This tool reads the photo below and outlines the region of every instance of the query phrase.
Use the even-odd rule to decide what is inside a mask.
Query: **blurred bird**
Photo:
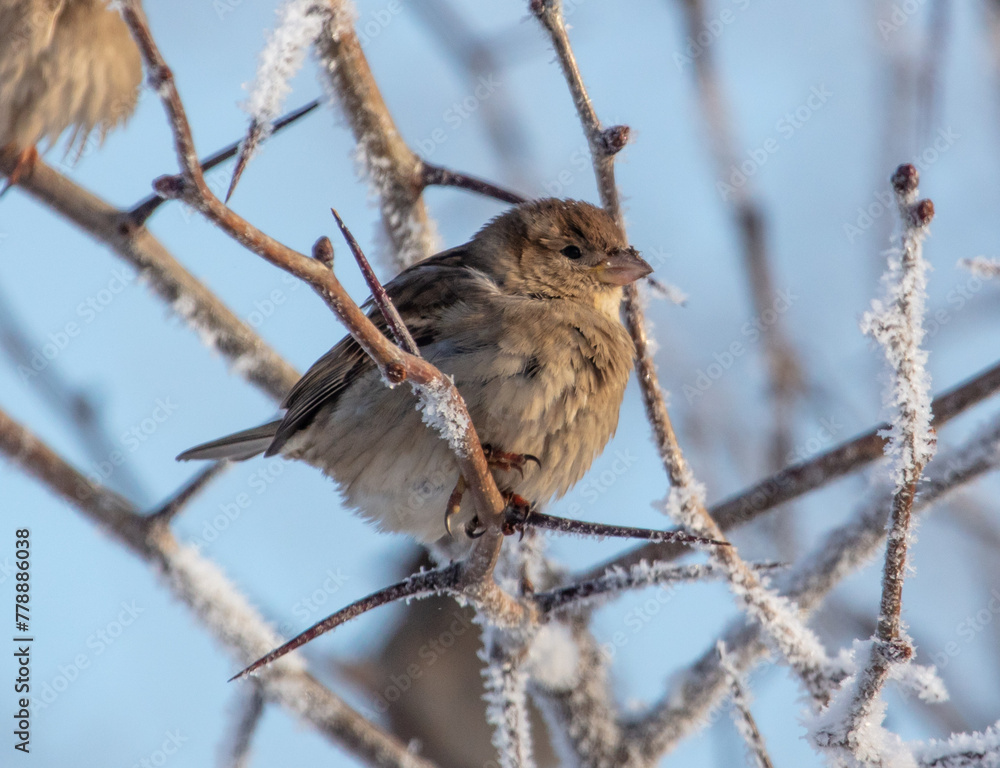
[[[500,491],[522,503],[541,504],[564,493],[581,478],[614,433],[635,349],[620,319],[622,287],[652,272],[606,212],[584,202],[548,199],[523,204],[492,220],[468,243],[411,266],[385,287],[425,358],[454,378],[489,458]],[[284,418],[192,448],[178,459],[246,459],[261,453],[304,460],[324,470],[338,482],[346,503],[385,530],[405,532],[429,544],[458,529],[455,538],[466,543],[475,526],[471,500],[448,504],[460,481],[458,465],[447,443],[422,420],[409,387],[386,388],[372,361],[349,335],[313,365],[284,400]],[[379,310],[373,306],[368,315],[388,335]]]
[[[36,144],[46,138],[51,146],[68,127],[73,129],[67,144],[67,152],[75,147],[80,155],[95,128],[101,141],[109,129],[125,122],[135,110],[142,74],[141,55],[119,13],[108,9],[105,0],[0,0],[0,149],[18,154],[18,161],[7,183],[14,184],[30,173],[38,156]]]

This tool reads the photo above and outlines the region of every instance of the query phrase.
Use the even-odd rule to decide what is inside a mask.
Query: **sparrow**
[[[635,349],[619,315],[624,286],[652,272],[607,212],[586,202],[543,198],[514,207],[486,224],[468,243],[432,256],[402,272],[384,287],[417,344],[421,355],[451,377],[465,401],[501,493],[534,507],[562,495],[581,479],[615,432]],[[476,528],[472,500],[455,494],[461,483],[458,465],[446,441],[420,418],[415,394],[407,387],[386,387],[376,366],[350,335],[319,359],[289,392],[281,419],[185,450],[177,459],[245,460],[261,453],[307,461],[337,481],[345,503],[384,530],[406,533],[427,544],[469,541]],[[389,336],[385,321],[369,299],[368,316]]]
[[[127,121],[135,109],[142,77],[141,55],[119,13],[108,9],[106,0],[0,0],[0,149],[18,154],[18,162],[8,181],[12,185],[29,173],[38,157],[36,144],[46,138],[51,146],[68,127],[73,129],[66,148],[82,152],[91,134],[97,129],[101,141],[110,129]]]

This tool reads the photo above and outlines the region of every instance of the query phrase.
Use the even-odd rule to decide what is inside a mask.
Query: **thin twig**
[[[420,175],[420,182],[422,187],[433,186],[450,186],[465,189],[515,205],[527,202],[528,198],[503,188],[491,182],[421,160]]]
[[[372,299],[382,314],[399,345],[412,355],[420,357],[419,350],[412,336],[381,283],[378,279],[358,243],[335,209],[331,208],[332,213],[359,266],[372,294]]]
[[[260,685],[252,685],[240,693],[239,711],[235,720],[230,743],[226,748],[223,759],[223,765],[227,768],[248,768],[252,738],[257,729],[263,715],[265,700]]]
[[[724,577],[724,573],[716,565],[706,564],[675,566],[652,563],[641,563],[627,570],[617,568],[611,569],[600,577],[570,584],[553,590],[535,593],[532,597],[541,612],[547,614],[576,608],[618,594],[623,591],[653,586],[706,580]],[[785,567],[783,563],[750,563],[754,571],[771,571]]]
[[[533,510],[529,515],[526,522],[529,526],[559,533],[596,537],[643,539],[661,543],[673,543],[681,545],[714,546],[731,546],[729,542],[694,535],[682,530],[670,530],[666,531],[608,524],[588,522],[554,516]]]
[[[217,476],[228,467],[229,461],[217,461],[203,469],[182,487],[168,500],[156,510],[146,517],[150,520],[165,525],[169,525],[175,516]]]
[[[720,666],[727,679],[730,691],[734,723],[747,748],[757,768],[773,768],[773,763],[767,751],[765,742],[750,709],[750,699],[745,690],[743,681],[740,674],[732,664],[726,653],[725,642],[720,640],[717,645]]]
[[[744,266],[748,279],[754,312],[758,318],[772,311],[776,293],[767,243],[766,218],[757,197],[753,194],[750,180],[742,184],[727,184],[724,197],[742,248]],[[762,332],[774,417],[774,422],[768,470],[773,471],[781,467],[792,446],[792,419],[796,400],[802,389],[801,367],[793,346],[786,336],[781,318],[777,317],[773,323],[767,323]],[[692,63],[698,103],[719,179],[728,179],[739,162],[735,151],[734,130],[715,62],[714,45],[706,45],[699,50]],[[684,11],[687,35],[695,40],[707,25],[704,0],[683,0],[680,4]]]
[[[886,357],[892,369],[894,385],[888,400],[898,408],[886,450],[896,456],[896,488],[893,496],[890,527],[884,564],[881,601],[869,660],[865,669],[859,673],[849,711],[844,721],[846,748],[855,748],[857,731],[870,715],[893,665],[910,660],[914,651],[902,627],[902,589],[906,574],[913,502],[926,463],[933,453],[928,376],[925,371],[926,353],[921,349],[927,263],[923,260],[922,243],[935,210],[929,200],[917,201],[918,173],[912,164],[898,167],[892,179],[902,221],[901,251],[889,260],[898,259],[899,265],[890,267],[890,297],[895,306],[884,307],[879,302],[864,320],[869,332],[884,346]]]
[[[462,573],[461,564],[454,563],[443,568],[421,572],[366,596],[316,623],[279,647],[258,659],[230,678],[230,682],[252,674],[312,640],[373,609],[400,600],[424,597],[434,594],[456,593]]]

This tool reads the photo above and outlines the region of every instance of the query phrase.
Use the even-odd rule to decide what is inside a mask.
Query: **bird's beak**
[[[619,286],[627,285],[651,273],[653,269],[646,261],[641,258],[635,248],[630,247],[615,252],[593,268],[597,277],[604,282]]]

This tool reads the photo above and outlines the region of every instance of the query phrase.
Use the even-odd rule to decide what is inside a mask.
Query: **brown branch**
[[[709,511],[722,529],[727,531],[749,522],[777,506],[819,488],[884,456],[886,440],[882,435],[890,427],[886,422],[809,460],[792,465],[727,499],[712,506]],[[962,413],[1000,391],[1000,362],[936,397],[932,402],[933,428],[937,430]],[[668,544],[651,544],[636,548],[588,572],[591,577],[612,566],[628,567],[643,560],[652,562],[672,560],[689,552],[689,548]]]
[[[731,664],[727,655],[724,641],[719,641],[717,648],[720,667],[727,679],[733,710],[733,719],[737,729],[754,761],[757,768],[773,768],[773,763],[767,751],[765,742],[750,709],[750,701],[740,674]]]
[[[166,578],[160,580],[197,615],[205,628],[240,660],[253,657],[274,644],[275,636],[262,617],[219,571],[192,548],[182,546],[164,525],[139,515],[131,501],[90,480],[4,412],[0,410],[0,452],[128,549]],[[376,727],[307,673],[298,662],[287,660],[270,668],[259,680],[265,696],[310,723],[334,742],[364,761],[381,766],[417,766],[432,768],[431,764],[408,751],[406,746]]]
[[[388,295],[385,289],[379,281],[358,243],[335,209],[330,209],[359,266],[372,294],[372,300],[379,309],[389,328],[392,332],[397,343],[413,356],[420,356],[419,350],[412,336]]]
[[[222,764],[228,768],[248,768],[249,764],[250,748],[253,736],[259,726],[264,710],[265,699],[259,686],[250,686],[248,690],[242,693],[237,716],[235,720],[230,744],[225,752],[225,757]]]
[[[169,119],[182,175],[158,179],[155,186],[162,195],[183,199],[223,231],[268,262],[306,281],[323,299],[379,368],[386,380],[397,384],[407,380],[417,393],[426,414],[450,444],[486,532],[463,563],[462,584],[474,598],[489,609],[492,619],[516,623],[527,618],[524,607],[500,590],[491,577],[502,541],[501,522],[504,504],[485,459],[480,442],[465,405],[452,381],[423,359],[402,350],[385,337],[353,301],[329,267],[279,243],[227,208],[210,190],[198,164],[191,131],[173,76],[154,42],[138,0],[124,0],[121,11],[142,53],[150,83],[161,99]]]
[[[899,476],[891,505],[890,526],[884,563],[881,600],[868,665],[859,673],[853,699],[844,722],[847,749],[852,746],[855,732],[870,715],[893,665],[909,660],[915,652],[902,627],[902,589],[906,574],[913,502],[930,452],[924,444],[931,429],[929,412],[924,413],[919,400],[925,374],[920,343],[923,336],[923,273],[926,269],[921,244],[933,215],[933,206],[929,200],[917,201],[918,173],[913,165],[901,165],[891,178],[903,225],[898,294],[893,312],[901,325],[878,337],[893,370],[896,390],[905,389],[909,397],[897,397],[899,413],[895,423],[892,446],[899,455]],[[873,324],[882,324],[882,316],[873,318]]]
[[[643,539],[655,542],[692,546],[730,546],[729,542],[696,536],[681,530],[659,530],[590,522],[558,517],[532,510],[524,524],[532,527],[560,533],[593,537],[599,537]]]
[[[147,516],[151,520],[168,526],[173,518],[189,504],[212,480],[228,467],[229,461],[218,461],[203,469],[154,512]]]
[[[184,322],[195,330],[234,365],[235,372],[279,402],[299,378],[298,372],[268,345],[207,288],[180,264],[146,228],[133,228],[128,212],[120,211],[60,174],[39,159],[31,175],[21,179],[18,186],[110,248],[116,255],[134,267],[156,293]],[[10,152],[0,152],[0,172],[6,174],[13,170],[17,157]]]
[[[353,27],[348,20],[351,10],[345,0],[327,0],[329,15],[316,46],[324,74],[337,97],[352,131],[371,182],[377,192],[383,225],[394,248],[394,263],[399,270],[433,254],[435,236],[421,194],[422,188],[416,181],[420,176],[421,161],[403,139],[382,96]]]
[[[390,586],[379,590],[354,602],[316,623],[279,647],[259,658],[232,677],[229,682],[248,676],[273,663],[310,641],[371,610],[398,601],[449,593],[459,594],[457,589],[462,575],[462,568],[457,562],[446,567],[418,573]]]
[[[429,186],[450,186],[465,189],[515,205],[527,202],[528,198],[503,188],[491,182],[421,160],[419,183],[423,189]]]

